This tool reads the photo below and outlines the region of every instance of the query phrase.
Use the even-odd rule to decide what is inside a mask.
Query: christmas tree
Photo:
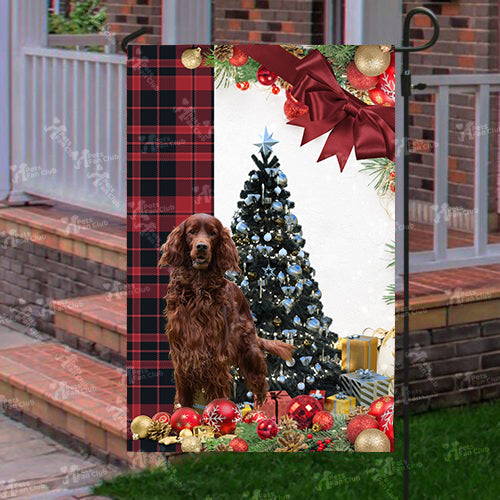
[[[308,253],[303,249],[305,242],[297,218],[291,211],[295,204],[289,200],[290,194],[286,189],[287,177],[280,169],[277,157],[273,155],[272,147],[277,143],[268,133],[267,127],[259,145],[260,159],[252,155],[253,160],[258,168],[251,171],[240,195],[241,199],[231,225],[234,240],[240,255],[242,274],[230,276],[240,287],[248,300],[259,337],[280,340],[296,345],[293,362],[286,362],[274,356],[267,356],[269,390],[286,390],[291,397],[301,394],[307,394],[312,390],[326,390],[328,396],[337,393],[340,351],[333,348],[338,336],[329,330],[332,320],[323,314],[321,299],[322,294],[314,278],[315,272],[310,263]],[[233,399],[237,402],[252,401],[252,394],[248,392],[237,368],[234,373]]]

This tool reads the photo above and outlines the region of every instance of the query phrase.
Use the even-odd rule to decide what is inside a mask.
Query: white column
[[[162,5],[162,44],[210,44],[212,36],[212,15],[211,0],[163,0]]]
[[[10,121],[10,105],[9,101],[10,91],[10,45],[9,41],[10,31],[10,2],[0,2],[0,67],[4,69],[0,74],[0,201],[5,199],[8,195],[10,183],[10,129],[9,125]]]

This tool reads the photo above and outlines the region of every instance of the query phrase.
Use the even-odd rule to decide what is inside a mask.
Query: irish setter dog
[[[247,386],[259,400],[263,399],[268,389],[266,377],[267,367],[264,351],[278,356],[285,360],[290,360],[295,347],[284,342],[262,339],[257,336],[247,299],[237,285],[223,277],[227,270],[240,272],[238,263],[239,259],[236,247],[228,231],[217,218],[206,214],[196,214],[191,216],[172,231],[163,246],[159,265],[172,267],[166,298],[167,331],[174,368],[176,389],[175,404],[192,408],[195,394],[203,391],[208,401],[219,398],[230,398],[232,377],[230,373],[231,366],[238,366]]]

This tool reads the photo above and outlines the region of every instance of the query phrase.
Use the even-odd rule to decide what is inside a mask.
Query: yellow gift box
[[[347,414],[356,407],[356,397],[346,395],[342,393],[342,392],[326,398],[325,406],[325,410],[334,413],[343,413]]]
[[[353,336],[341,338],[342,356],[342,368],[348,372],[353,372],[359,369],[365,369],[376,370],[377,366],[377,357],[378,353],[377,348],[378,338],[359,335],[351,335]]]

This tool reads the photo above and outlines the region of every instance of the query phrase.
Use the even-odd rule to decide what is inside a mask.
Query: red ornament
[[[378,424],[374,417],[367,415],[360,415],[351,419],[347,427],[346,434],[349,441],[350,441],[353,445],[359,433],[367,429],[378,429]]]
[[[234,47],[233,50],[233,55],[229,60],[230,64],[236,67],[240,67],[245,65],[248,61],[249,58],[248,55],[243,52],[236,47]]]
[[[276,82],[277,78],[277,75],[276,75],[263,66],[261,66],[257,71],[257,80],[263,85],[268,86],[272,85]]]
[[[309,110],[308,106],[301,103],[294,98],[289,90],[287,89],[286,94],[287,99],[284,104],[284,111],[285,115],[290,121],[308,112]]]
[[[395,64],[394,51],[391,54],[391,63],[384,73],[380,74],[378,78],[379,79],[375,89],[369,91],[369,95],[373,102],[386,106],[395,106]]]
[[[394,192],[395,192],[395,185],[392,181],[389,186],[391,191]]]
[[[379,76],[369,76],[365,75],[359,71],[353,60],[348,65],[346,69],[346,75],[347,79],[352,86],[356,89],[361,90],[370,90],[375,88],[379,80]]]
[[[368,410],[368,414],[372,416],[379,422],[381,417],[386,411],[390,406],[394,404],[394,397],[386,395],[379,398],[373,401]]]
[[[201,417],[193,408],[182,407],[175,411],[171,418],[171,422],[172,429],[178,433],[185,428],[192,429],[197,426],[201,424]]]
[[[393,424],[394,406],[391,404],[380,418],[379,425],[379,429],[384,432],[389,439],[391,444],[391,452],[395,451],[394,450],[394,435]]]
[[[263,419],[258,422],[257,427],[257,432],[258,436],[262,439],[268,439],[273,438],[277,435],[278,431],[278,426],[274,420],[270,419]]]
[[[298,428],[301,429],[312,427],[313,418],[315,414],[322,410],[321,405],[318,400],[311,396],[307,395],[299,395],[292,399],[288,405],[286,411],[287,415],[298,423]]]
[[[319,424],[322,431],[327,431],[332,429],[334,424],[334,418],[330,412],[323,410],[315,414],[312,421],[313,424]]]
[[[376,88],[369,91],[368,91],[370,98],[373,102],[375,104],[390,107],[394,107],[394,101],[393,101],[377,86]]]
[[[279,94],[280,90],[280,88],[278,86],[274,85],[272,87],[272,93],[276,95]]]
[[[236,452],[247,452],[249,448],[248,444],[244,439],[240,438],[234,438],[229,442],[229,446]]]
[[[241,90],[244,91],[248,89],[249,87],[249,82],[247,81],[243,82],[236,82],[236,87]]]
[[[205,424],[213,427],[217,434],[223,435],[231,433],[236,429],[237,423],[241,421],[241,412],[237,405],[231,401],[226,399],[216,399],[206,406],[203,412],[203,420]]]
[[[243,422],[244,422],[250,425],[251,424],[255,422],[259,422],[260,420],[265,419],[267,418],[266,414],[262,411],[257,410],[253,410],[249,412],[243,417]]]
[[[170,423],[171,417],[172,416],[168,413],[164,412],[157,412],[152,418],[153,421],[156,422],[160,422],[166,424]]]

